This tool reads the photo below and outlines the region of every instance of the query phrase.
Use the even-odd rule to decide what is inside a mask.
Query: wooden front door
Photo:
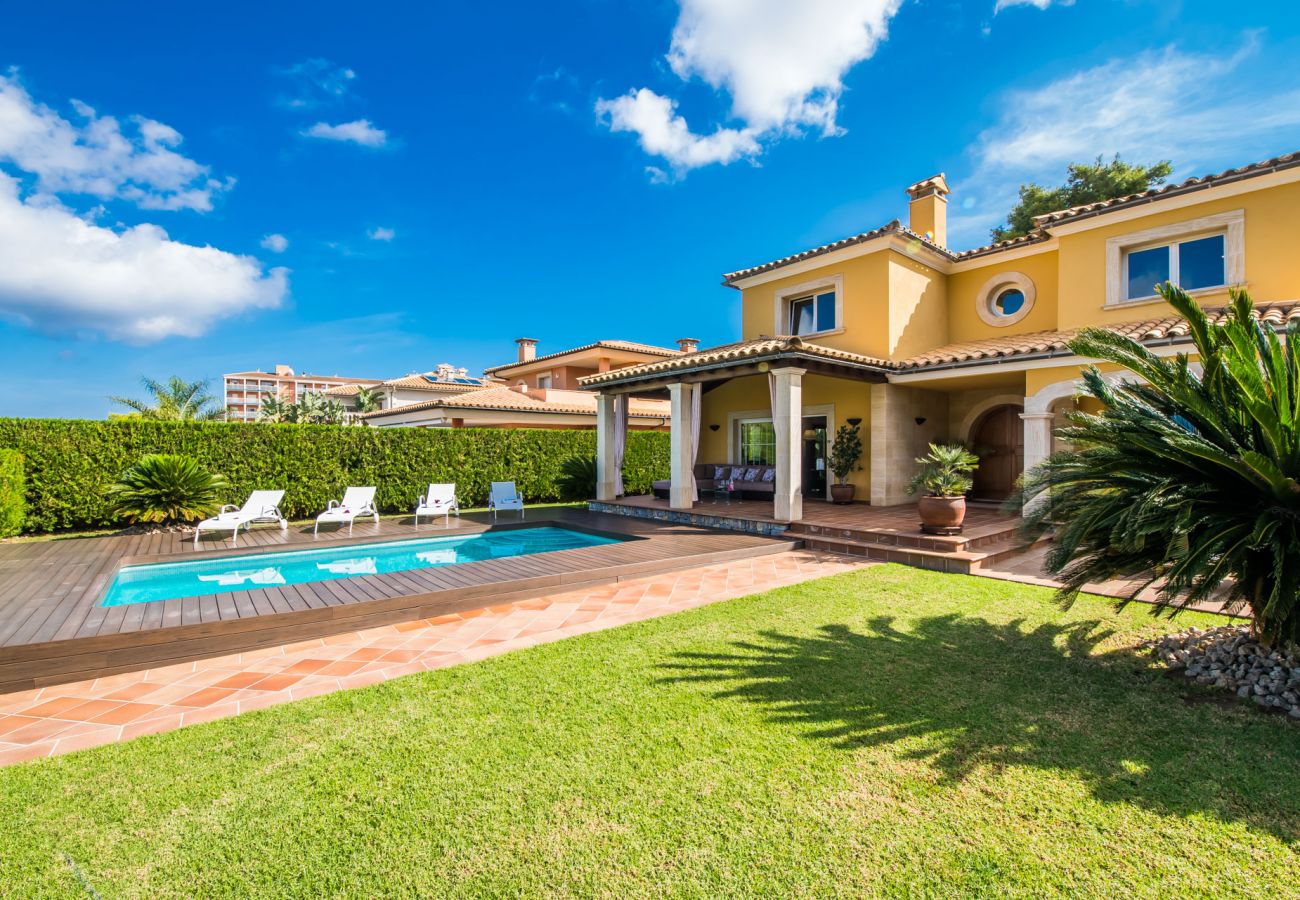
[[[1024,453],[1023,424],[1019,416],[1023,410],[1022,406],[1009,404],[990,409],[978,422],[971,432],[971,445],[982,461],[974,475],[974,485],[971,495],[974,499],[1003,500],[1011,494],[1024,468]]]

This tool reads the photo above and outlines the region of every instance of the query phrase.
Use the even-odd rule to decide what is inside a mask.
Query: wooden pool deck
[[[0,544],[0,694],[284,644],[527,599],[550,592],[796,549],[799,543],[788,539],[659,523],[568,508],[534,509],[523,523],[510,514],[494,525],[485,513],[414,526],[409,518],[358,523],[350,536],[345,528],[313,535],[310,526],[258,526],[233,548],[228,537],[206,535],[197,548],[185,534],[114,536]],[[223,594],[109,607],[99,604],[120,565],[150,562],[165,562],[216,554],[254,558],[267,552],[463,534],[536,525],[553,525],[628,538],[620,543],[534,555],[296,585],[270,586]]]

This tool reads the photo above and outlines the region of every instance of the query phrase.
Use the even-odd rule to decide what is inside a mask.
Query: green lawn
[[[0,772],[0,896],[87,896],[84,882],[108,897],[643,896],[1295,896],[1300,865],[1300,727],[1160,674],[1132,649],[1139,639],[1173,627],[1138,607],[1118,615],[1104,602],[1085,599],[1063,614],[1045,589],[884,566],[360,690],[319,698]]]

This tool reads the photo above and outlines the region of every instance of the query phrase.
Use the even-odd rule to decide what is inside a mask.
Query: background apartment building
[[[356,385],[371,387],[380,383],[379,379],[361,379],[338,376],[327,376],[304,373],[300,376],[288,365],[275,365],[273,372],[253,371],[230,373],[223,375],[223,403],[228,412],[228,421],[256,421],[262,398],[270,393],[288,402],[295,402],[307,393],[325,393],[331,389],[345,385]]]

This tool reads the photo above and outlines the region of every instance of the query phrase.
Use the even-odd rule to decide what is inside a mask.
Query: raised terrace
[[[527,522],[504,521],[494,526],[485,515],[466,515],[461,522],[412,525],[408,519],[358,523],[352,536],[345,530],[313,536],[310,526],[256,527],[233,548],[229,540],[205,539],[196,549],[189,535],[173,533],[0,544],[0,692],[9,692],[227,654],[484,607],[567,589],[796,549],[798,542],[785,538],[662,523],[567,508],[529,510]],[[621,543],[295,585],[258,587],[224,594],[105,607],[100,600],[122,565],[167,562],[214,555],[243,557],[322,545],[358,545],[409,538],[449,536],[543,524],[625,538]]]

